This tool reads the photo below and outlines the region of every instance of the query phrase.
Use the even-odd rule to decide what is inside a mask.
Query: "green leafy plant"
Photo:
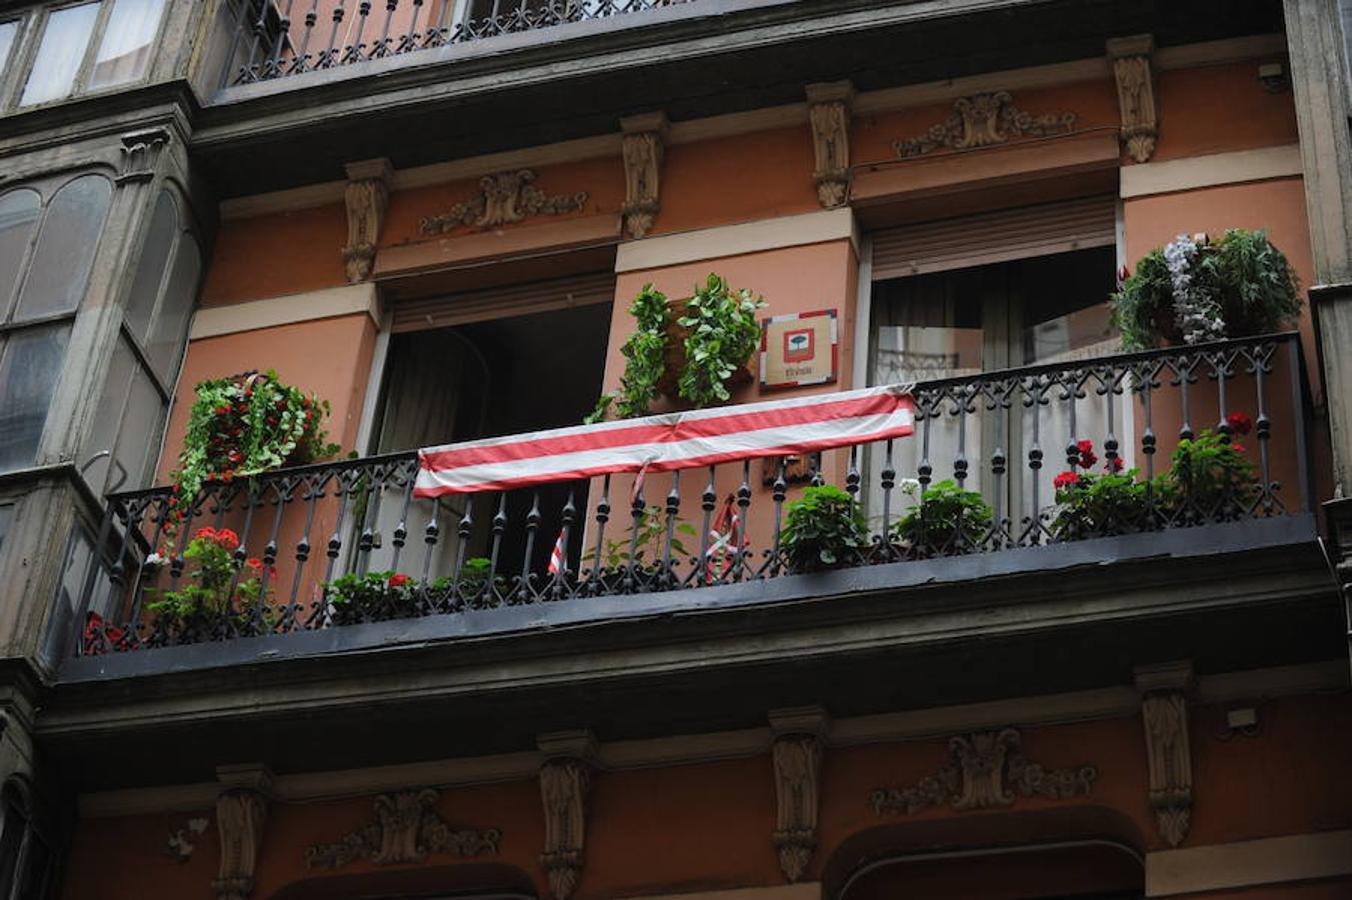
[[[1170,504],[1176,517],[1186,520],[1230,520],[1244,515],[1258,488],[1258,481],[1254,464],[1245,456],[1246,448],[1230,435],[1207,428],[1194,438],[1181,440],[1172,454],[1170,468],[1165,475]],[[1236,417],[1231,416],[1232,430]]]
[[[1139,481],[1137,469],[1122,472],[1090,473],[1064,472],[1055,478],[1057,510],[1050,529],[1061,540],[1071,540],[1127,533],[1149,527],[1149,502],[1152,492],[1157,503],[1162,502],[1165,491],[1158,478],[1153,482]]]
[[[206,380],[195,385],[196,400],[190,412],[185,443],[174,472],[175,490],[170,500],[173,524],[183,519],[204,482],[254,475],[281,466],[305,464],[331,456],[339,451],[337,444],[327,443],[322,421],[331,411],[328,403],[281,382],[275,370],[264,373],[252,372],[230,378]]]
[[[992,510],[979,492],[963,489],[954,480],[943,480],[919,493],[918,501],[909,512],[892,526],[892,539],[917,556],[966,552],[986,537],[992,525]],[[913,495],[919,491],[919,485],[911,481],[903,489]]]
[[[667,525],[665,511],[657,506],[648,506],[643,511],[637,523],[632,523],[627,533],[618,539],[605,539],[601,555],[601,564],[604,569],[616,570],[627,566],[631,559],[631,546],[635,547],[632,558],[636,566],[647,566],[664,558]],[[671,546],[673,559],[686,558],[690,553],[678,534],[693,538],[697,533],[694,527],[678,519],[674,524]],[[594,547],[582,556],[583,562],[591,562],[597,558]],[[638,538],[636,542],[632,539],[636,531]]]
[[[1182,236],[1165,247],[1153,250],[1140,260],[1134,273],[1126,274],[1112,300],[1114,324],[1121,330],[1124,349],[1137,350],[1157,346],[1163,341],[1192,343],[1218,337],[1243,337],[1272,332],[1287,326],[1300,315],[1299,281],[1287,258],[1272,244],[1264,232],[1230,228],[1213,242],[1204,235]]]
[[[321,586],[327,599],[333,623],[337,625],[411,617],[418,614],[418,582],[406,574],[390,571],[382,571],[363,574],[349,573]]]
[[[460,597],[467,599],[473,599],[485,593],[485,587],[488,583],[492,569],[491,560],[485,557],[473,557],[465,560],[461,570],[459,583]],[[507,585],[506,579],[501,574],[493,576],[493,584],[499,593],[505,592]]]
[[[146,608],[155,614],[158,627],[166,633],[182,637],[194,634],[211,634],[228,627],[243,628],[254,615],[258,604],[264,604],[264,621],[270,624],[274,619],[270,605],[272,589],[264,586],[265,565],[259,559],[237,560],[235,554],[240,545],[238,535],[231,529],[208,528],[197,530],[182,554],[192,564],[181,587],[171,592],[148,588]],[[275,569],[266,573],[270,579],[275,576]]]
[[[666,296],[649,284],[645,284],[630,306],[629,313],[636,321],[636,328],[620,349],[626,360],[626,366],[619,390],[602,396],[591,414],[584,419],[586,425],[605,420],[613,404],[618,418],[629,418],[647,415],[658,393],[657,385],[664,372],[667,341],[667,328],[670,312]]]
[[[759,348],[761,330],[757,312],[766,305],[765,301],[748,290],[732,290],[724,278],[711,273],[703,286],[698,286],[678,323],[690,331],[684,342],[685,364],[678,381],[678,395],[698,408],[730,400],[727,382],[739,368],[744,367]]]
[[[780,546],[790,570],[798,573],[815,571],[847,564],[856,551],[866,548],[869,543],[867,524],[860,508],[846,491],[832,485],[807,487],[800,498],[787,504],[785,522],[780,539]]]

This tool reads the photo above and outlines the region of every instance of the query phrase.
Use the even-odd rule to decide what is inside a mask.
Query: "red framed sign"
[[[764,319],[762,325],[760,371],[762,390],[786,388],[837,382],[838,375],[837,310],[833,308],[807,312],[786,314]]]

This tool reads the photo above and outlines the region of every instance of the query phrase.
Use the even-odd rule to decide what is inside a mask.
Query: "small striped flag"
[[[561,530],[553,548],[551,552],[547,570],[549,575],[556,575],[564,571],[566,550],[565,543],[565,531]]]

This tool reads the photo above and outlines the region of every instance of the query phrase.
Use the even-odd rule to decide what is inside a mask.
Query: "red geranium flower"
[[[1106,464],[1106,468],[1111,472],[1116,473],[1121,471],[1124,465],[1123,460],[1119,457],[1111,457]]]
[[[1081,477],[1076,473],[1072,471],[1066,471],[1059,474],[1054,478],[1053,485],[1058,490],[1077,484]]]
[[[263,564],[261,560],[257,558],[250,558],[244,563],[248,568],[256,572],[262,570]]]
[[[1246,448],[1242,444],[1236,443],[1232,443],[1230,446],[1233,451],[1240,453],[1244,453]]]
[[[1252,428],[1252,421],[1250,417],[1242,413],[1237,412],[1227,415],[1226,421],[1232,433],[1238,435],[1245,435],[1249,434]]]
[[[194,534],[194,539],[203,538],[205,539],[216,540],[218,535],[215,529],[210,527],[204,527]]]
[[[388,580],[389,587],[400,587],[409,583],[411,579],[408,575],[401,573],[395,573],[390,576]]]
[[[216,542],[227,550],[233,550],[239,547],[240,541],[238,536],[232,529],[222,529],[216,533],[215,538]]]

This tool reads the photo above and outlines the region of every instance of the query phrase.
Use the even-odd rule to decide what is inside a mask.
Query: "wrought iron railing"
[[[245,84],[408,54],[492,37],[533,31],[570,23],[610,18],[685,3],[691,0],[379,0],[372,2],[336,0],[231,0],[231,18],[234,28],[224,80],[226,84]]]
[[[806,483],[835,482],[867,516],[869,540],[841,555],[838,566],[869,566],[1273,517],[1312,509],[1306,443],[1308,403],[1298,336],[1286,334],[1016,369],[921,383],[913,391],[918,419],[914,436],[838,450],[810,459],[747,460],[638,479],[622,476],[514,492],[494,492],[433,501],[413,497],[417,458],[410,453],[297,467],[226,483],[209,483],[181,513],[167,487],[110,496],[100,535],[108,564],[83,587],[75,653],[94,654],[527,604],[586,601],[596,597],[710,587],[775,578],[797,571],[785,540],[786,509]],[[1118,471],[1131,475],[1131,500],[1071,511],[1055,485]],[[1200,454],[1207,449],[1245,460],[1244,478],[1215,477]],[[986,513],[946,518],[942,504],[963,489]],[[224,565],[211,581],[197,535]]]

